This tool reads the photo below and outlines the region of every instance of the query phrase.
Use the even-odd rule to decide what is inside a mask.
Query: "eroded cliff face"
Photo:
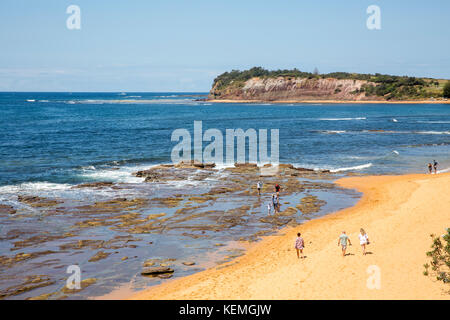
[[[364,93],[359,93],[359,91],[364,84],[376,84],[361,80],[325,78],[327,79],[317,79],[277,77],[279,78],[253,78],[246,81],[243,86],[230,84],[229,86],[219,89],[217,84],[211,89],[209,99],[226,100],[253,100],[257,101],[308,100],[349,100],[353,101],[364,100],[368,100]],[[370,97],[372,101],[375,97]]]

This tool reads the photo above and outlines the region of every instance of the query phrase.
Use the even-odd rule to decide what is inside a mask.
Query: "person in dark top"
[[[430,174],[432,174],[433,168],[432,164],[430,163],[428,163],[428,169]]]
[[[280,192],[281,186],[280,188],[279,184],[276,184],[275,186],[275,190],[277,194]]]
[[[433,166],[435,174],[437,174],[437,168],[438,164],[435,159],[434,161],[433,159]]]

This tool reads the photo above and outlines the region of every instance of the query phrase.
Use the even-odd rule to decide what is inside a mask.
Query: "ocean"
[[[244,252],[239,240],[282,227],[283,223],[265,221],[267,198],[254,200],[251,192],[244,191],[243,181],[222,167],[206,172],[189,171],[184,178],[175,175],[149,184],[132,173],[159,165],[171,163],[171,152],[176,143],[170,140],[174,129],[186,129],[193,134],[194,121],[202,120],[203,130],[218,129],[225,134],[226,129],[279,129],[279,162],[313,170],[330,170],[334,176],[306,177],[301,178],[302,187],[295,191],[295,182],[290,178],[284,182],[293,186],[283,199],[288,207],[304,196],[314,196],[326,202],[309,217],[298,217],[298,223],[354,204],[360,196],[357,192],[331,187],[332,180],[349,174],[384,174],[425,173],[429,162],[437,160],[440,172],[450,171],[450,106],[437,104],[239,104],[213,103],[205,101],[206,93],[0,93],[0,204],[14,210],[15,214],[0,212],[0,295],[12,299],[22,299],[52,293],[50,297],[71,299],[100,297],[124,286],[133,291],[165,281],[159,278],[140,277],[141,264],[148,258],[176,266],[174,276],[183,276],[215,265]],[[96,278],[96,283],[78,292],[62,295],[61,290],[65,284],[67,265],[80,265],[84,278]],[[139,231],[124,228],[144,222],[128,215],[139,215],[148,219],[163,212],[164,218],[156,217],[158,227]],[[126,203],[118,209],[109,202],[104,211],[96,211],[100,203],[119,199],[151,199],[150,203],[140,206]],[[197,201],[193,195],[203,195],[213,188],[237,187],[243,189],[222,197],[213,194],[211,199]],[[43,285],[20,294],[18,288],[35,275],[45,275],[49,280]],[[73,187],[90,182],[112,182],[106,187]],[[100,250],[108,255],[96,262],[90,260]],[[223,213],[235,214],[232,223],[223,219]],[[194,260],[197,264],[193,268],[181,264],[185,260]],[[179,209],[187,210],[188,220],[179,218]],[[161,198],[177,199],[175,205],[164,203]],[[41,197],[37,199],[20,200],[18,196]],[[104,220],[111,211],[117,220]],[[58,202],[44,204],[43,199]]]

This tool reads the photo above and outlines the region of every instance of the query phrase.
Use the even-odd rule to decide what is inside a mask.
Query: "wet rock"
[[[174,271],[174,270],[168,267],[164,267],[160,266],[158,267],[146,267],[141,271],[141,275],[155,275],[169,273],[173,273]]]
[[[158,274],[157,277],[161,279],[167,279],[172,277],[174,275],[167,273],[163,274]]]
[[[112,253],[108,253],[101,251],[98,252],[87,261],[89,262],[95,262],[106,258]]]
[[[35,196],[25,196],[19,195],[18,197],[18,201],[29,205],[33,207],[47,207],[54,206],[58,204],[62,203],[62,201],[58,200]]]
[[[97,280],[96,278],[87,278],[89,279],[82,280],[80,283],[80,289],[75,289],[77,288],[71,289],[70,289],[66,286],[64,286],[61,290],[61,292],[66,293],[64,294],[77,293],[93,284],[94,284],[98,281]]]
[[[326,204],[326,201],[317,199],[317,196],[308,195],[301,199],[301,203],[295,207],[298,209],[303,213],[301,214],[308,214],[315,213],[319,211],[320,211],[321,207]]]
[[[292,207],[288,207],[286,210],[282,211],[279,213],[278,214],[278,215],[285,216],[290,216],[296,214],[298,210],[296,208]]]
[[[126,256],[124,257],[120,260],[124,261],[128,259],[128,257]]]
[[[49,293],[40,295],[38,296],[27,298],[27,300],[47,300],[52,296],[58,293],[56,292],[52,292],[54,293]]]
[[[196,264],[195,262],[191,261],[185,261],[187,262],[182,262],[183,265],[188,266],[192,266]]]
[[[27,276],[22,284],[10,287],[0,291],[0,300],[7,297],[19,295],[37,288],[39,288],[51,285],[55,283],[55,281],[52,281],[49,276],[43,275],[34,275],[30,276]]]
[[[107,187],[110,187],[114,185],[113,182],[92,182],[90,183],[86,183],[77,185],[72,187],[73,188],[75,189],[80,188],[92,188],[99,189]]]

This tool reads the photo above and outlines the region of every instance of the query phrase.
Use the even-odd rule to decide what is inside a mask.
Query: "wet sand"
[[[214,268],[186,277],[173,280],[133,295],[130,299],[450,299],[448,286],[423,275],[424,265],[429,260],[426,255],[431,245],[430,233],[442,235],[450,224],[450,173],[436,175],[422,175],[353,177],[337,180],[338,185],[362,191],[364,195],[357,205],[295,227],[282,229],[279,234],[265,238],[251,247],[245,255],[230,262],[227,267]],[[368,289],[367,282],[369,278],[368,267],[375,265],[380,269],[380,289]],[[341,230],[346,230],[353,244],[347,251],[349,255],[342,257],[337,241]],[[305,240],[305,259],[298,259],[293,248],[297,232],[301,232]],[[370,254],[363,257],[357,234],[362,226],[367,232],[371,242],[367,249]]]

